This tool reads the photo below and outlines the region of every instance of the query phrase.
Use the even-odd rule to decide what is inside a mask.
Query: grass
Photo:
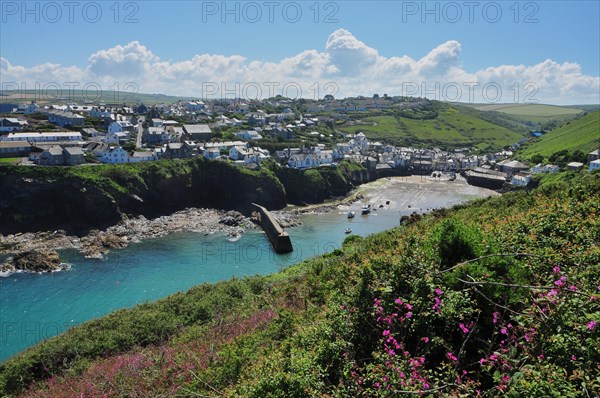
[[[577,151],[581,151],[586,154],[600,147],[600,111],[595,111],[575,120],[569,121],[558,128],[546,134],[539,139],[534,141],[519,152],[519,156],[524,159],[530,159],[537,154],[547,158],[553,154],[562,150],[566,150],[570,152]]]
[[[203,396],[284,397],[328,396],[343,397],[393,397],[405,395],[442,396],[498,396],[546,396],[579,397],[584,389],[590,397],[600,394],[598,321],[600,316],[598,293],[600,174],[578,173],[568,183],[549,184],[534,192],[514,192],[412,219],[403,226],[365,238],[348,237],[340,250],[302,262],[273,275],[236,279],[212,285],[205,284],[153,303],[147,303],[92,321],[34,347],[0,365],[0,395],[15,395],[30,385],[23,397],[116,396]]]
[[[438,103],[437,117],[430,119],[421,120],[400,116],[373,116],[361,120],[372,125],[343,126],[339,129],[347,133],[363,132],[369,139],[389,142],[396,145],[433,146],[448,147],[493,145],[501,147],[515,143],[522,138],[521,134],[508,128],[490,122],[479,117],[471,112],[465,112],[462,108]]]
[[[19,163],[20,159],[21,158],[0,158],[0,164],[15,164]]]
[[[584,111],[573,107],[539,104],[513,104],[484,104],[466,105],[483,112],[496,112],[507,115],[512,119],[527,125],[532,129],[536,123],[542,125],[549,122],[554,121],[562,122],[572,118]]]

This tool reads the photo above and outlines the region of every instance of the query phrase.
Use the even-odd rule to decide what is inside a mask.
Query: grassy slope
[[[528,159],[537,154],[541,155],[547,158],[554,153],[563,150],[574,151],[579,150],[587,154],[589,152],[600,147],[600,111],[596,111],[578,119],[568,122],[560,127],[546,134],[519,153],[521,157]]]
[[[517,132],[482,119],[472,112],[466,112],[461,108],[444,104],[436,104],[439,108],[438,115],[435,119],[417,120],[404,117],[384,116],[378,116],[362,119],[366,122],[376,122],[374,126],[365,125],[340,127],[340,130],[349,133],[364,132],[370,140],[382,140],[402,145],[437,145],[445,147],[453,147],[471,145],[494,144],[500,146],[508,145],[518,141],[522,136]]]
[[[102,101],[108,103],[130,104],[143,103],[146,105],[153,105],[163,103],[173,103],[177,101],[184,100],[195,99],[191,97],[172,96],[161,94],[152,94],[132,92],[133,87],[128,87],[131,91],[124,91],[116,92],[106,89],[96,93],[93,89],[87,93],[83,91],[74,90],[67,100],[83,104],[87,99],[95,102]],[[66,97],[67,91],[62,93],[50,92],[43,96],[39,91],[31,90],[24,90],[17,93],[6,92],[8,95],[0,96],[0,102],[5,103],[15,103],[28,102],[35,99],[39,104],[47,104],[66,101]]]
[[[0,392],[16,391],[33,377],[39,380],[25,396],[51,397],[119,395],[135,396],[156,395],[272,397],[334,396],[398,396],[403,391],[435,390],[426,396],[474,396],[476,390],[488,391],[487,396],[574,396],[600,394],[600,361],[598,329],[591,322],[600,320],[600,307],[597,286],[600,276],[600,222],[600,174],[581,173],[569,184],[550,185],[537,193],[516,192],[444,212],[365,239],[350,236],[342,250],[298,264],[274,275],[203,285],[152,304],[146,304],[93,321],[32,349],[0,366]],[[477,256],[481,259],[458,267],[450,272],[442,271]],[[527,253],[520,256],[492,256],[507,253]],[[539,288],[492,285],[506,283]]]

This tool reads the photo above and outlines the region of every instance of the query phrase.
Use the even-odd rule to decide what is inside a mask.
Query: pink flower
[[[495,325],[498,321],[500,317],[500,314],[498,312],[494,312],[493,315],[493,322]]]
[[[405,318],[411,318],[412,317],[412,313],[411,312],[407,312],[405,316],[407,317]]]
[[[443,294],[443,292],[440,288],[436,288],[435,291],[435,292],[438,296]]]
[[[505,328],[501,328],[500,333],[506,335],[507,333],[507,329]]]
[[[464,334],[466,334],[470,331],[469,330],[464,324],[465,323],[461,323],[460,322],[459,327]]]
[[[421,340],[425,343],[427,344],[429,342],[429,338],[427,337],[422,337]]]
[[[593,331],[593,329],[594,331],[597,325],[597,322],[592,320],[593,321],[591,321],[587,323],[587,327],[588,329]]]
[[[449,359],[455,362],[458,360],[456,356],[451,352],[448,352],[447,355],[448,359]]]
[[[553,269],[553,272],[556,274],[560,273],[560,268],[559,266],[555,266]]]
[[[481,358],[479,361],[480,365],[483,365],[487,360],[485,358]]]
[[[427,383],[423,383],[423,387],[425,390],[430,388],[430,385]]]
[[[412,308],[413,308],[411,304],[407,303],[404,304],[405,306],[408,310],[412,310]]]
[[[554,282],[555,285],[560,287],[564,285],[564,282],[562,280],[558,280]]]
[[[572,361],[576,361],[577,359],[578,358],[574,355],[572,355],[571,358]]]
[[[545,358],[546,357],[542,354],[539,354],[538,357],[540,360],[544,360]]]
[[[403,301],[399,298],[398,297],[395,301],[396,304],[402,305],[403,303]]]
[[[383,331],[383,336],[389,336],[391,332],[389,331],[391,330],[387,330],[387,329]]]
[[[570,291],[576,291],[576,289],[575,285],[571,285],[569,288]]]

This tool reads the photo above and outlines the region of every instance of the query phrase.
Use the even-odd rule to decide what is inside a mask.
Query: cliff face
[[[92,229],[103,229],[118,222],[123,214],[153,217],[164,215],[189,207],[208,207],[222,209],[234,209],[249,214],[252,202],[260,203],[269,208],[278,209],[287,205],[283,187],[275,177],[261,172],[250,172],[219,162],[209,162],[194,159],[180,162],[157,162],[151,165],[91,166],[76,168],[38,168],[8,167],[0,169],[0,233],[5,234],[63,229],[72,234],[84,235]]]
[[[83,235],[94,229],[104,229],[117,223],[124,214],[152,218],[173,213],[188,207],[202,207],[229,210],[236,210],[249,215],[253,209],[251,203],[257,203],[269,209],[281,209],[290,203],[315,203],[331,197],[346,195],[354,186],[369,180],[368,172],[358,166],[341,165],[337,168],[322,168],[303,171],[272,166],[261,171],[251,171],[222,162],[199,159],[188,159],[112,166],[104,165],[72,167],[29,167],[9,166],[0,168],[0,235],[21,232],[50,231],[62,229],[71,234]]]

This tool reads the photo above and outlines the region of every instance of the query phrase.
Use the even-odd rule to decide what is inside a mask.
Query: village
[[[332,98],[303,104],[304,114],[297,111],[296,101],[284,98],[268,101],[244,101],[240,99],[203,101],[180,101],[170,105],[138,106],[95,104],[38,105],[35,101],[15,107],[7,117],[0,117],[0,158],[18,158],[21,165],[42,166],[71,166],[101,164],[117,164],[200,157],[209,160],[226,161],[242,167],[257,168],[270,158],[285,167],[304,169],[319,167],[335,167],[341,160],[358,163],[381,176],[417,174],[452,179],[460,172],[471,184],[500,190],[507,182],[514,186],[527,186],[536,173],[552,173],[561,170],[557,165],[539,163],[532,167],[511,158],[526,138],[500,151],[492,153],[477,153],[468,147],[443,150],[437,147],[429,148],[400,147],[376,141],[372,142],[361,132],[347,134],[335,128],[337,119],[346,119],[351,112],[390,109],[404,110],[423,105],[424,99],[359,98],[338,100]],[[588,153],[589,171],[600,168],[600,150]],[[584,163],[572,162],[566,166],[569,171],[584,168]]]

